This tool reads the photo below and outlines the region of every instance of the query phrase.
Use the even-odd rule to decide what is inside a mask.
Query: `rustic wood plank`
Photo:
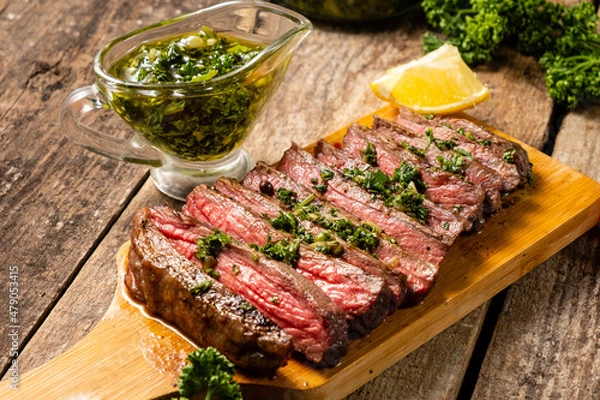
[[[475,399],[504,398],[552,398],[585,399],[595,398],[600,392],[600,319],[600,224],[567,248],[537,268],[517,283],[509,290],[506,302],[480,374],[474,395]],[[555,143],[553,157],[599,181],[598,156],[600,152],[600,105],[583,105],[567,115]]]
[[[104,314],[114,295],[117,286],[116,251],[127,239],[130,231],[133,215],[138,208],[150,204],[170,204],[176,207],[180,207],[180,203],[174,201],[158,192],[149,178],[137,195],[112,227],[93,254],[85,264],[58,304],[22,353],[19,359],[20,368],[24,372],[39,366],[61,354],[78,342],[91,331]]]
[[[346,398],[346,400],[378,399],[453,399],[457,397],[466,370],[490,302],[487,302],[393,366]]]
[[[106,1],[68,2],[33,2],[13,2],[2,8],[2,31],[11,39],[0,41],[1,68],[0,73],[0,147],[3,151],[0,166],[0,198],[1,202],[0,249],[5,265],[19,267],[20,300],[19,319],[19,344],[23,344],[70,282],[106,228],[120,212],[147,172],[147,168],[111,160],[83,150],[66,140],[58,125],[58,110],[60,102],[73,89],[93,82],[91,64],[96,51],[111,38],[151,22],[156,22],[174,12],[172,5],[142,6],[136,2]],[[8,348],[8,324],[0,326],[0,347]],[[106,130],[121,130],[121,124],[107,121]],[[3,353],[0,365],[6,369],[8,363],[8,353]],[[8,322],[8,308],[3,306],[0,317]],[[9,276],[7,267],[2,273]]]
[[[531,160],[541,167],[536,175],[540,181],[534,189],[518,192],[519,201],[515,201],[509,209],[499,212],[478,237],[462,238],[457,241],[442,266],[437,287],[421,305],[410,309],[399,310],[387,320],[382,327],[373,331],[366,339],[352,342],[347,356],[339,367],[317,372],[293,360],[279,370],[275,379],[239,376],[245,382],[260,386],[274,386],[306,393],[296,393],[303,396],[312,393],[320,398],[335,393],[342,395],[358,387],[357,381],[366,384],[371,374],[377,374],[434,336],[532,268],[537,260],[544,260],[600,218],[600,210],[592,209],[600,204],[600,186],[590,179],[569,170],[546,156],[529,148]],[[153,373],[144,360],[137,357],[135,362],[131,359],[119,359],[131,366],[128,379]],[[124,333],[139,328],[126,325],[134,321],[130,319],[115,319],[113,336],[122,337]],[[67,370],[71,383],[63,387],[70,395],[81,389],[74,371]],[[91,369],[107,364],[104,358],[96,359],[92,354],[87,361]],[[573,214],[557,215],[555,210],[566,204],[572,205]],[[577,194],[576,190],[589,190],[594,196],[588,202]],[[394,115],[394,110],[390,107],[377,113],[388,118]],[[35,377],[52,375],[52,365],[48,371],[34,371]],[[42,389],[37,381],[29,382],[33,391]],[[156,378],[156,385],[164,388],[164,377]],[[265,392],[258,391],[250,397],[265,398]],[[501,236],[510,220],[510,235]],[[118,346],[135,346],[135,341],[129,340]],[[56,366],[65,365],[59,369],[64,372],[67,365],[62,358]],[[338,141],[341,130],[328,139]],[[561,172],[570,174],[572,181],[562,178]],[[540,212],[531,214],[532,207],[537,207]],[[103,392],[109,394],[114,389],[106,388]],[[307,385],[313,392],[303,389]],[[93,348],[94,342],[87,347]]]
[[[372,28],[349,28],[320,25],[305,41],[291,63],[286,79],[249,140],[248,148],[256,158],[274,162],[293,139],[304,145],[383,105],[371,94],[368,83],[388,67],[421,56],[420,37],[425,28],[421,20],[408,17],[383,24],[374,33]],[[24,75],[22,82],[33,76],[27,93],[18,92],[16,84],[10,87],[18,107],[7,108],[3,126],[11,125],[8,132],[27,131],[40,132],[45,121],[55,121],[57,103],[72,88],[91,82],[91,59],[99,47],[111,38],[139,26],[194,9],[190,1],[159,5],[149,2],[95,2],[77,13],[72,9],[56,11],[57,16],[69,15],[66,25],[47,19],[49,26],[60,30],[53,38],[52,47],[65,48],[64,52],[42,53],[32,48],[28,59],[21,58],[2,70],[27,60],[31,66],[29,75]],[[24,286],[46,298],[58,295],[66,278],[56,278],[64,268],[68,273],[86,257],[84,250],[92,246],[97,234],[107,225],[107,216],[112,216],[127,199],[118,197],[129,180],[138,183],[146,169],[109,161],[82,151],[63,140],[50,149],[54,153],[37,174],[39,182],[54,174],[46,166],[59,162],[72,167],[61,180],[87,188],[91,192],[79,191],[66,195],[61,209],[69,210],[86,203],[85,209],[79,209],[79,228],[61,232],[60,242],[76,236],[79,240],[71,242],[68,248],[56,249],[43,259],[54,275],[51,280],[39,281],[32,276],[22,277]],[[114,282],[104,272],[88,270],[91,258],[42,328],[23,354],[24,370],[52,357],[78,341],[96,322],[108,304]],[[526,93],[532,104],[542,103],[538,74],[526,59],[514,58],[510,53],[493,69],[481,70],[480,77],[492,87],[492,94],[501,99],[509,93]],[[473,110],[472,114],[538,147],[542,140],[550,108],[544,103],[524,130],[520,130],[519,118],[526,99],[510,104],[494,102],[489,102]],[[23,204],[18,215],[13,215],[9,228],[16,225],[22,215],[31,215],[34,208],[43,204],[30,197],[15,204]],[[448,347],[454,336],[449,332],[448,341],[424,350],[419,356],[426,359]],[[65,336],[54,352],[46,341],[58,328]],[[7,236],[18,246],[38,227],[30,226],[18,236]],[[27,103],[37,103],[44,93],[49,96],[44,110],[26,110]],[[34,61],[45,55],[49,65],[59,65],[54,69],[39,72]],[[36,193],[39,197],[52,199],[68,187],[54,188]],[[46,246],[40,249],[39,245],[25,249],[13,259],[24,265],[22,255],[34,251],[50,252]],[[24,182],[17,169],[6,179],[22,182],[20,188],[30,187],[32,178]],[[49,6],[32,3],[23,12],[46,13]],[[464,335],[463,343],[471,343],[479,330],[476,325],[470,333],[458,328]],[[98,290],[70,293],[82,281]],[[94,300],[93,307],[77,307],[77,315],[72,308],[75,303],[85,304],[85,299]],[[18,126],[24,116],[40,113],[27,124]],[[101,210],[98,220],[89,216],[87,209]],[[102,246],[93,261],[109,256]],[[43,238],[55,237],[54,230],[46,229],[41,233]],[[93,172],[95,177],[93,185],[81,177]],[[77,59],[59,62],[71,50]],[[41,314],[32,308],[30,326]],[[155,194],[142,194],[139,201],[152,200]],[[31,151],[49,148],[49,139]],[[53,135],[59,134],[55,123],[49,128]],[[14,150],[32,144],[14,143]],[[38,306],[52,303],[34,298]],[[334,54],[324,43],[337,45]],[[32,157],[28,155],[15,158],[15,163]],[[412,378],[415,383],[424,371],[418,371]],[[470,354],[465,354],[458,364],[464,365]],[[436,375],[430,375],[421,382],[432,382]],[[78,166],[93,164],[82,173]],[[390,378],[380,377],[380,384],[384,385]],[[60,39],[61,28],[67,35],[67,39]],[[104,206],[106,199],[117,204]],[[3,90],[8,81],[3,79],[1,83]],[[67,41],[68,46],[61,46],[60,40]],[[53,239],[47,246],[57,246]],[[35,204],[24,209],[26,202]],[[5,107],[3,95],[0,107]],[[456,385],[456,375],[450,383]],[[447,383],[440,379],[439,387]],[[62,322],[70,319],[66,327]]]

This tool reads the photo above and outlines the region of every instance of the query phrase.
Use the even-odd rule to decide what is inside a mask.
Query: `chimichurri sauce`
[[[133,90],[115,91],[111,103],[114,109],[136,130],[142,133],[152,145],[167,153],[189,161],[209,161],[221,158],[241,145],[265,98],[272,88],[273,76],[267,75],[257,80],[246,82],[237,79],[208,91],[203,85],[161,90]],[[202,27],[198,33],[182,35],[143,45],[116,62],[109,70],[110,74],[128,82],[152,84],[179,84],[207,82],[209,88],[210,79],[224,75],[241,67],[257,56],[263,47],[245,43],[215,34],[209,27]]]

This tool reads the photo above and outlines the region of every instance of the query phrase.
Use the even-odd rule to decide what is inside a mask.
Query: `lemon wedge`
[[[437,114],[447,114],[463,110],[474,106],[489,97],[490,92],[479,80],[475,74],[462,59],[456,47],[446,44],[427,54],[421,58],[388,70],[383,76],[371,82],[371,88],[377,97],[396,106],[403,106],[422,114],[432,113]]]

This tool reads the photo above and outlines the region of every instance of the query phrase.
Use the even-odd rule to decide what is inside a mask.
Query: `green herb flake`
[[[200,283],[193,286],[189,289],[190,294],[195,295],[193,296],[201,295],[207,292],[212,286],[212,281],[208,280],[205,280],[201,282]]]
[[[397,183],[403,187],[407,187],[410,182],[414,182],[414,183],[419,190],[426,190],[427,186],[425,182],[420,178],[420,170],[416,167],[407,163],[404,159],[400,166],[394,170],[392,177],[392,181]]]
[[[425,158],[425,150],[427,149],[420,149],[406,142],[402,142],[401,144],[403,148],[409,151],[417,156],[421,158]]]
[[[347,168],[343,170],[343,175],[347,178],[352,180],[375,197],[383,201],[385,206],[397,209],[414,218],[423,224],[429,213],[429,209],[423,206],[424,196],[418,192],[415,181],[403,182],[406,177],[400,171],[395,177],[391,178],[380,170],[368,170],[364,171],[356,167],[351,169]],[[414,173],[410,168],[406,168],[406,175]]]
[[[334,172],[331,170],[327,168],[323,168],[320,173],[321,179],[325,182],[329,181],[329,180],[333,179],[334,176]]]
[[[323,184],[315,184],[311,187],[320,193],[325,193],[327,190],[327,185]]]
[[[472,153],[467,150],[460,148],[455,148],[454,151],[464,157],[471,158],[472,160],[473,156]]]
[[[282,203],[288,207],[290,208],[294,208],[296,206],[297,202],[297,196],[296,192],[283,188],[279,188],[275,190],[275,192],[276,198]]]
[[[362,161],[372,166],[377,166],[377,151],[375,147],[371,142],[367,142],[367,146],[364,150],[360,150],[361,158]]]
[[[505,150],[504,151],[502,157],[505,162],[511,164],[515,164],[515,152],[516,152],[515,148],[512,148],[512,147]]]
[[[204,268],[208,269],[214,266],[216,262],[216,257],[219,251],[230,242],[231,239],[229,235],[223,233],[216,229],[215,229],[212,234],[208,235],[204,238],[199,238],[196,243],[197,247],[197,250],[194,255],[202,262]]]
[[[220,272],[212,268],[205,268],[204,270],[208,275],[214,279],[219,279],[220,275]]]
[[[527,181],[530,186],[533,185],[534,181],[533,172],[533,164],[531,163],[529,163],[529,165],[527,173]]]
[[[429,214],[430,210],[424,206],[424,202],[425,196],[417,191],[415,185],[412,183],[400,193],[396,195],[388,197],[384,202],[386,206],[394,208],[407,214],[422,224],[424,224]]]
[[[464,161],[463,156],[457,153],[452,155],[448,157],[444,157],[440,155],[436,157],[440,167],[444,171],[449,172],[453,174],[461,176],[463,169],[464,165]]]
[[[300,256],[299,252],[301,240],[300,238],[290,242],[286,239],[282,239],[276,242],[272,242],[270,235],[267,239],[267,243],[263,246],[253,245],[249,245],[254,249],[277,261],[281,261],[293,266]]]
[[[477,138],[470,132],[466,132],[465,135],[466,138],[472,141],[476,142],[477,140]]]

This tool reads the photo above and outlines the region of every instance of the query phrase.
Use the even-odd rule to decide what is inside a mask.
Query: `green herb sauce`
[[[131,90],[115,91],[111,103],[116,112],[120,115],[137,131],[141,132],[151,145],[167,153],[189,161],[209,161],[222,158],[240,146],[260,109],[273,88],[275,79],[273,72],[257,80],[243,81],[244,77],[215,86],[213,90],[206,91],[204,86],[209,87],[211,79],[227,74],[245,65],[258,55],[263,46],[241,42],[233,38],[218,35],[209,28],[203,26],[198,32],[169,38],[155,42],[144,44],[116,62],[109,70],[110,74],[128,82],[148,84],[190,84],[189,88],[141,91]]]
[[[338,217],[336,209],[331,209],[328,215],[323,215],[321,204],[313,204],[314,196],[310,196],[304,199],[300,202],[296,202],[297,194],[293,191],[285,189],[277,189],[276,196],[281,202],[285,201],[287,206],[294,210],[294,214],[298,219],[310,221],[321,227],[334,233],[342,239],[351,244],[359,248],[371,253],[378,243],[377,231],[371,226],[365,223],[359,226],[344,218]],[[319,237],[313,239],[313,242],[327,242],[327,250],[322,247],[323,243],[318,243],[320,250],[330,251],[330,254],[340,254],[342,250],[337,242],[333,244],[330,239],[326,239]],[[294,226],[293,222],[290,226]]]
[[[356,183],[375,197],[381,199],[387,207],[391,207],[403,212],[412,217],[423,224],[429,214],[429,209],[424,206],[424,202],[425,196],[418,192],[416,183],[413,181],[407,181],[407,171],[401,171],[399,166],[391,178],[380,170],[367,170],[363,171],[356,167],[353,168],[344,168],[343,173],[344,177],[348,178]]]
[[[196,241],[197,249],[195,255],[202,263],[203,269],[208,275],[216,279],[219,279],[219,272],[213,269],[216,264],[216,258],[221,249],[229,243],[231,239],[229,235],[223,233],[216,229],[212,234],[208,235],[204,238],[198,238],[197,243]]]
[[[253,244],[248,245],[255,250],[259,251],[270,258],[289,264],[293,267],[300,256],[299,252],[301,239],[295,239],[294,241],[288,242],[285,238],[276,242],[272,242],[270,235],[267,239],[267,243],[263,246],[260,246]]]

